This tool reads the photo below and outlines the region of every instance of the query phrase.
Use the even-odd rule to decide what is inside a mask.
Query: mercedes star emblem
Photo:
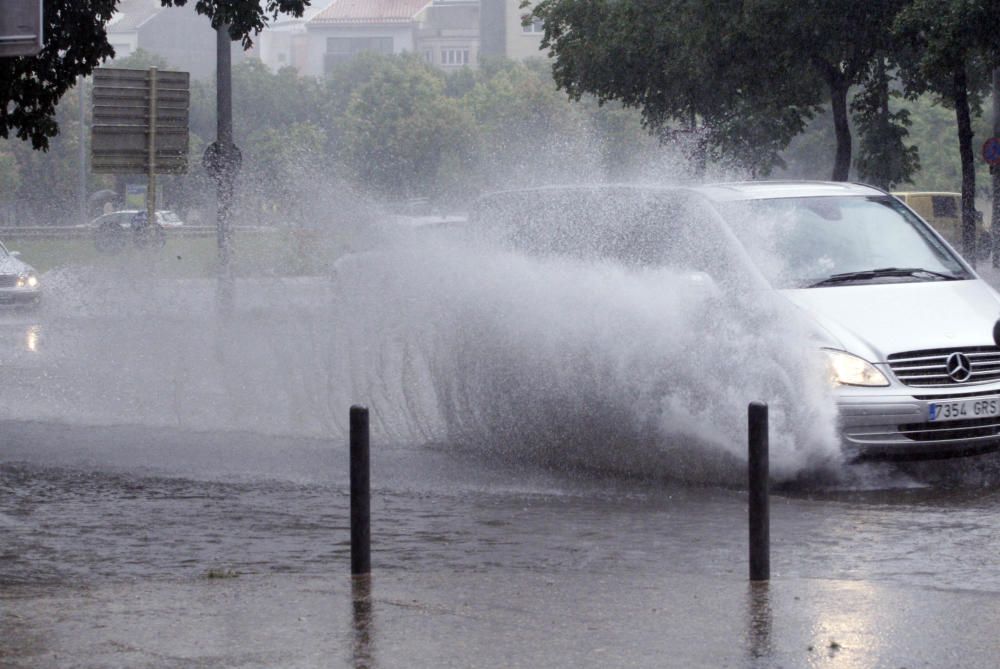
[[[951,354],[946,361],[946,370],[949,376],[954,382],[961,383],[969,380],[971,376],[971,363],[968,357],[964,354],[955,352]]]

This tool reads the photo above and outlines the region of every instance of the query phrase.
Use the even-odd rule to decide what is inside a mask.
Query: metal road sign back
[[[43,46],[43,15],[42,0],[4,0],[0,5],[0,57],[33,56],[39,53]]]
[[[189,72],[155,71],[155,88],[150,85],[152,76],[149,70],[98,68],[94,72],[91,170],[96,173],[149,173],[151,166],[156,173],[178,174],[187,172],[188,146]],[[152,131],[155,146],[152,164],[149,155],[150,135]],[[155,124],[152,119],[151,108],[155,109]]]

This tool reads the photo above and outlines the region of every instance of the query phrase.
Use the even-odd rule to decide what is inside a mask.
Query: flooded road
[[[8,380],[0,392],[0,665],[14,667],[421,667],[608,666],[665,667],[985,667],[1000,664],[1000,456],[942,464],[852,467],[783,483],[772,499],[772,584],[753,588],[746,581],[746,493],[728,481],[693,483],[654,466],[582,467],[570,448],[539,461],[517,448],[505,452],[437,440],[434,421],[422,408],[427,396],[386,386],[368,397],[377,412],[398,395],[408,399],[406,424],[385,418],[372,427],[373,582],[369,593],[354,591],[348,575],[347,443],[343,430],[352,397],[329,377],[352,363],[324,353],[331,345],[330,316],[309,307],[330,298],[322,282],[261,290],[229,331],[207,317],[212,305],[210,287],[171,288],[164,308],[70,310],[57,305],[36,316],[13,315],[0,322],[0,360]]]
[[[10,667],[103,667],[538,666],[799,667],[991,666],[1000,656],[994,630],[1000,619],[1000,490],[980,482],[870,491],[794,489],[772,496],[772,582],[753,588],[746,581],[746,499],[744,491],[519,467],[448,448],[376,445],[373,455],[373,588],[368,599],[354,599],[349,574],[346,443],[335,441],[129,428],[80,428],[9,422],[2,424],[6,454],[0,469],[0,566],[2,597],[0,660]]]
[[[0,469],[4,580],[7,584],[197,577],[213,572],[330,574],[345,569],[348,554],[346,444],[331,441],[127,428],[74,428],[32,423],[4,423],[5,459]],[[377,446],[373,453],[374,562],[384,570],[486,570],[495,566],[542,572],[574,570],[612,572],[623,565],[723,577],[745,574],[746,492],[657,481],[515,467],[444,447]],[[874,580],[908,586],[1000,593],[1000,489],[978,483],[949,488],[938,484],[871,491],[794,489],[778,492],[772,502],[773,572],[780,577]],[[955,477],[948,485],[953,487],[969,463],[951,464]],[[975,463],[1000,466],[992,455]]]

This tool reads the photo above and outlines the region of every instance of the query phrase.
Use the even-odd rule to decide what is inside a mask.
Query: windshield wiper
[[[952,274],[944,273],[917,267],[904,268],[898,267],[888,267],[875,269],[835,274],[818,281],[808,284],[807,287],[819,287],[854,281],[862,281],[884,277],[925,276],[932,280],[957,280],[963,277]]]

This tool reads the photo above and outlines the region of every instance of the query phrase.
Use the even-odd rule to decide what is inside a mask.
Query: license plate
[[[937,402],[929,404],[929,421],[938,422],[1000,416],[1000,398],[990,398],[988,399],[972,399],[950,402]]]

